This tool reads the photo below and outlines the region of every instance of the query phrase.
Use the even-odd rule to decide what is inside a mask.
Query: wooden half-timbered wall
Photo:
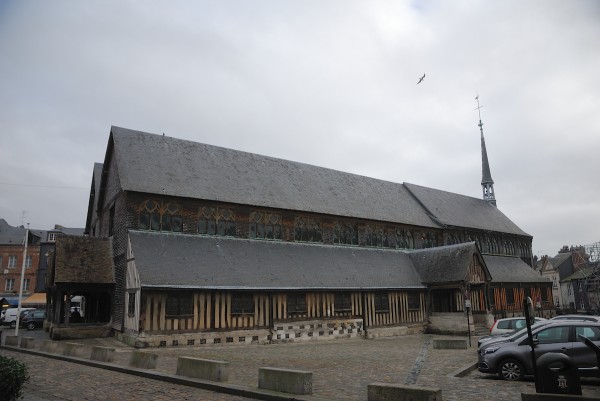
[[[192,294],[193,312],[186,316],[167,316],[166,309],[168,293],[163,291],[142,291],[140,300],[138,332],[202,331],[269,328],[273,321],[283,321],[324,319],[355,318],[365,319],[365,327],[371,327],[412,323],[422,323],[425,319],[425,301],[423,292],[418,293],[420,308],[410,307],[407,292],[398,291],[388,292],[389,307],[385,311],[376,310],[374,303],[374,293],[351,292],[351,311],[335,312],[334,293],[316,292],[306,293],[306,311],[302,313],[288,313],[287,293],[261,293],[253,294],[254,306],[254,314],[238,315],[231,313],[232,292],[212,292],[200,291]],[[133,330],[133,324],[128,329]]]
[[[269,307],[269,294],[253,294],[254,314],[231,314],[232,292],[200,292],[192,294],[193,312],[188,316],[168,316],[166,312],[167,292],[143,292],[142,297],[142,305],[140,319],[140,331],[154,332],[163,331],[204,331],[209,330],[261,328],[270,326]]]
[[[493,306],[496,313],[503,311],[506,313],[522,313],[523,309],[523,302],[526,297],[531,297],[535,308],[537,300],[543,300],[546,302],[541,302],[542,309],[554,309],[554,301],[552,295],[552,289],[549,285],[542,287],[532,287],[528,288],[524,287],[494,287],[493,289],[494,305]],[[511,292],[513,303],[508,303],[507,298],[507,292]],[[542,296],[544,291],[546,297]]]
[[[364,315],[366,327],[382,326],[412,323],[419,323],[425,320],[425,295],[419,292],[419,309],[409,307],[408,296],[408,292],[388,292],[389,307],[388,311],[377,311],[374,303],[375,293],[368,293],[364,295],[365,303],[365,313]]]

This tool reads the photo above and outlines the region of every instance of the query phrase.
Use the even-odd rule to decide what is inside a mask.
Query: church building
[[[124,341],[139,347],[317,340],[353,337],[368,338],[421,331],[462,333],[490,325],[494,318],[519,313],[525,296],[545,301],[543,309],[552,310],[551,284],[532,269],[532,238],[497,208],[482,130],[483,200],[409,183],[400,184],[296,162],[112,126],[104,161],[94,166],[84,240],[66,236],[58,238],[49,287],[52,321],[47,324],[53,338],[70,338],[84,335],[91,325],[101,325]],[[71,322],[63,313],[67,299],[80,295],[93,310],[82,310],[81,321]],[[74,264],[73,251],[79,255]]]

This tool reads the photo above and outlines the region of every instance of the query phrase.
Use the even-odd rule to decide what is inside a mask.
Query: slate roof
[[[479,253],[478,249],[474,241],[468,243],[458,244],[412,251],[407,254],[413,262],[424,284],[439,283],[458,283],[466,280],[469,266],[474,255]]]
[[[434,217],[437,222],[444,226],[465,227],[519,235],[532,237],[522,230],[507,217],[495,206],[484,200],[412,184],[406,183],[404,185],[420,202],[430,215]]]
[[[23,245],[26,231],[26,228],[22,227],[15,227],[11,226],[7,223],[5,219],[0,219],[0,245]],[[29,229],[29,245],[37,244],[40,240],[44,234],[44,230]]]
[[[567,282],[575,280],[585,279],[594,274],[597,273],[597,270],[593,268],[584,268],[568,276],[561,280],[559,281],[563,282]]]
[[[551,262],[555,269],[557,269],[565,262],[571,258],[571,253],[569,252],[567,253],[560,253],[555,256],[556,257],[549,258],[550,263]]]
[[[102,239],[91,237],[61,235],[57,237],[55,246],[54,279],[54,283],[83,283],[110,284],[114,283],[114,274],[112,252],[112,244],[110,239]]]
[[[142,287],[274,290],[339,290],[424,288],[407,254],[400,251],[370,248],[331,246],[274,241],[267,241],[139,231],[128,231],[135,264],[138,270]]]
[[[517,257],[507,256],[482,255],[494,283],[550,283],[550,281],[543,277],[539,273]]]
[[[409,184],[400,184],[296,162],[117,127],[112,126],[108,152],[114,152],[121,188],[126,191],[161,194],[180,197],[211,200],[247,205],[268,207],[350,217],[435,228],[445,225],[474,228],[528,236],[495,207],[483,200]]]

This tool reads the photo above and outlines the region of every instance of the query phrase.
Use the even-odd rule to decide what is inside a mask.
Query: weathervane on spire
[[[481,139],[482,165],[482,179],[481,183],[483,190],[483,199],[487,201],[491,204],[495,206],[496,202],[493,186],[494,182],[491,176],[485,143],[483,132],[483,124],[481,120],[481,116],[480,111],[483,106],[479,103],[479,95],[477,94],[476,98],[477,104],[477,108],[474,110],[477,110],[479,115],[479,122],[478,126],[480,127]]]

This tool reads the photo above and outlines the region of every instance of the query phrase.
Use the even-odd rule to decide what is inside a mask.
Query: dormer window
[[[48,242],[55,242],[56,240],[56,233],[48,233],[48,239],[47,237]]]

